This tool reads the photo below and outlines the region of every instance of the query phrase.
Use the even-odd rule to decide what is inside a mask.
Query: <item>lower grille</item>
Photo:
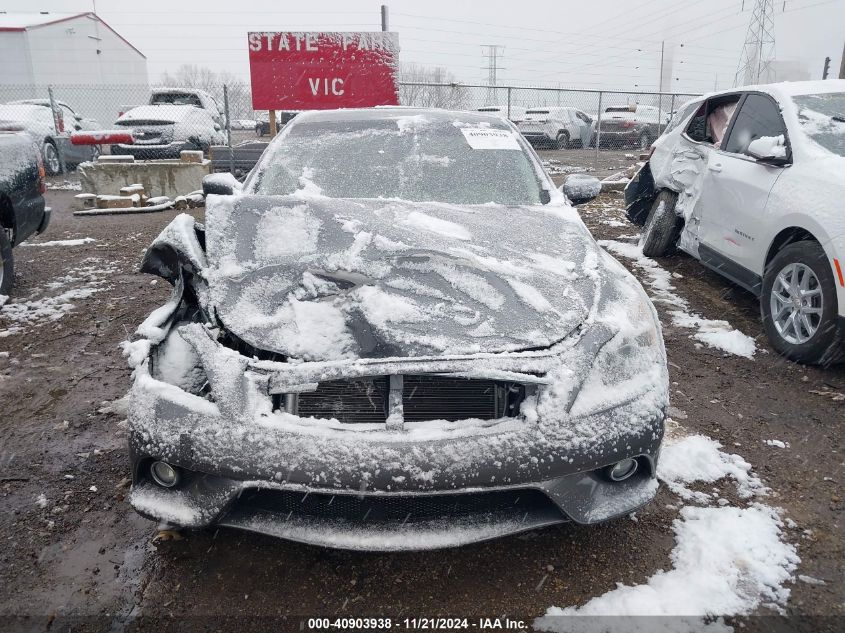
[[[529,489],[451,494],[415,495],[402,496],[310,493],[291,491],[265,490],[252,489],[243,492],[235,505],[238,510],[264,511],[291,517],[306,517],[324,519],[339,519],[356,522],[384,522],[411,523],[436,519],[501,514],[524,515],[528,513],[559,511],[545,494],[537,490]]]
[[[432,375],[404,375],[402,393],[404,422],[419,422],[431,420],[457,421],[471,418],[488,420],[517,415],[525,394],[525,388],[522,384],[490,380],[469,379]],[[313,417],[321,419],[335,419],[346,424],[385,423],[388,414],[389,376],[381,376],[344,380],[321,381],[316,391],[303,393],[290,400],[287,410],[302,417]],[[284,395],[276,396],[275,408],[284,409]]]

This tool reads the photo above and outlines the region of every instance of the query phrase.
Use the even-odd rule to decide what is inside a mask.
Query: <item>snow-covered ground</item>
[[[31,327],[37,327],[57,321],[76,307],[75,301],[81,300],[108,289],[110,276],[117,271],[117,267],[96,257],[89,257],[82,261],[83,265],[69,270],[66,274],[53,280],[27,297],[0,297],[0,339],[18,334]]]
[[[686,630],[731,631],[720,619],[711,622],[704,619],[749,614],[763,607],[780,613],[791,591],[785,585],[790,582],[800,561],[795,547],[786,540],[781,509],[765,504],[768,491],[747,462],[739,456],[725,452],[719,443],[702,435],[685,435],[676,427],[665,440],[658,472],[659,479],[680,498],[682,505],[674,522],[675,545],[670,555],[672,566],[669,570],[659,570],[642,585],[619,584],[616,588],[579,606],[550,607],[545,616],[534,620],[535,629],[547,631],[645,632]],[[725,480],[732,480],[741,503],[733,503],[712,486]],[[666,620],[618,618],[574,618],[565,616],[676,616]],[[690,489],[694,484],[708,484],[709,492]]]

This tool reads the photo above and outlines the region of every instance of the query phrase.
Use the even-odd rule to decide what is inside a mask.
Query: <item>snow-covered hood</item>
[[[381,200],[338,200],[318,196],[208,196],[206,238],[210,303],[227,329],[254,347],[306,360],[399,356],[410,357],[508,351],[549,346],[567,336],[585,320],[597,295],[597,247],[573,209],[557,205],[508,207],[493,204],[468,206]]]

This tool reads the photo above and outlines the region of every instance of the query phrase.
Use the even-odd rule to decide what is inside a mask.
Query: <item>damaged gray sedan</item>
[[[148,518],[188,528],[227,526],[323,546],[372,550],[426,549],[461,545],[567,521],[590,524],[627,514],[651,500],[657,489],[655,473],[668,397],[665,353],[655,310],[635,278],[596,245],[564,192],[556,189],[531,149],[509,121],[479,113],[381,108],[302,113],[273,140],[242,188],[218,176],[208,177],[205,226],[188,215],[177,216],[148,249],[141,269],[173,283],[173,298],[138,327],[138,338],[124,347],[134,370],[129,412],[133,507]]]

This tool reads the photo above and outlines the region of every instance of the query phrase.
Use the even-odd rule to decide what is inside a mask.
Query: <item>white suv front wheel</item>
[[[840,354],[840,335],[837,320],[837,302],[835,282],[827,256],[818,242],[806,240],[786,245],[768,264],[764,273],[761,306],[764,328],[774,349],[791,360],[807,363],[828,363],[837,359]]]

